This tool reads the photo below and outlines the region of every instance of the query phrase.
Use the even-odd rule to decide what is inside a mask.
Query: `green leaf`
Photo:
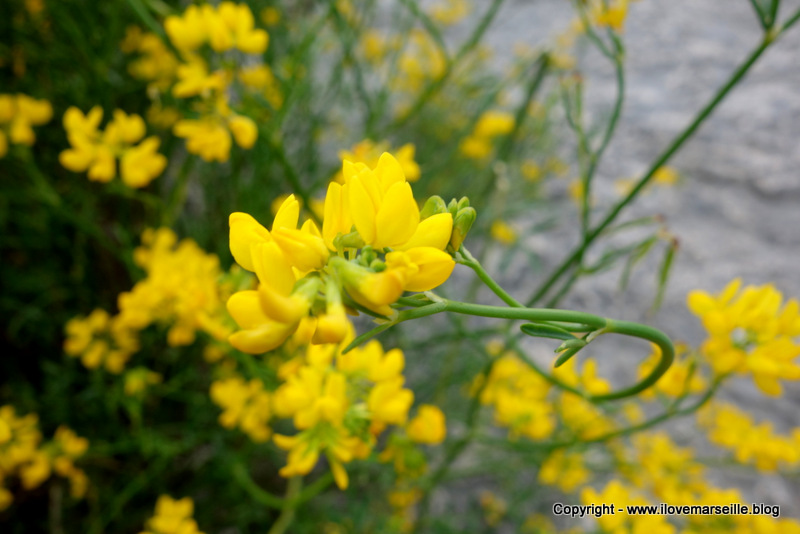
[[[520,329],[527,335],[534,337],[539,337],[563,340],[574,340],[578,338],[568,331],[556,326],[545,324],[529,323],[521,325]]]
[[[667,248],[659,270],[658,279],[658,289],[652,306],[650,311],[652,313],[658,310],[662,302],[674,258],[679,246],[677,239],[673,239]]]

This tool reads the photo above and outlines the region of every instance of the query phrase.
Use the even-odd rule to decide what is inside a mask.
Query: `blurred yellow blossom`
[[[23,94],[0,94],[0,159],[7,154],[9,144],[18,144],[30,146],[34,144],[36,137],[32,127],[46,124],[52,117],[52,107],[48,100],[37,100]]]
[[[517,239],[517,234],[513,227],[501,220],[495,220],[490,227],[490,233],[493,239],[507,245],[513,244]]]
[[[782,294],[772,285],[741,287],[741,280],[735,278],[719,295],[712,295],[700,290],[691,291],[686,299],[690,310],[701,319],[709,337],[701,347],[702,354],[708,358],[715,372],[722,375],[730,373],[750,374],[758,388],[766,394],[776,396],[781,395],[782,389],[779,380],[800,380],[800,366],[794,361],[800,353],[800,346],[794,340],[800,333],[800,306],[796,299],[789,299],[784,304]]]
[[[162,173],[167,163],[166,157],[157,152],[161,141],[154,136],[142,140],[146,132],[145,122],[139,115],[133,114],[129,115],[120,109],[114,111],[112,120],[102,132],[98,129],[103,113],[100,107],[96,106],[86,116],[77,108],[71,107],[64,113],[63,122],[71,147],[61,152],[58,159],[64,167],[74,172],[84,172],[88,170],[88,179],[107,183],[117,175],[116,160],[120,161],[120,173],[123,183],[130,187],[139,188],[144,187]]]
[[[146,530],[139,534],[204,534],[198,530],[198,525],[192,517],[194,509],[194,504],[191,498],[187,497],[177,500],[167,495],[161,495],[156,504],[155,515],[146,522]]]

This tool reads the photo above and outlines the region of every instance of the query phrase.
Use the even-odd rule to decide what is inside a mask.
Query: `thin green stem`
[[[253,500],[264,506],[276,509],[283,510],[286,504],[285,500],[266,491],[259,487],[251,477],[243,463],[236,463],[231,472],[235,481],[244,489]]]
[[[466,259],[457,261],[457,262],[470,268],[475,272],[479,279],[501,299],[505,303],[512,307],[524,307],[520,302],[515,299],[504,290],[485,270],[478,260],[474,258],[470,252],[463,245],[460,250],[460,254]]]
[[[500,307],[467,303],[444,299],[428,292],[431,303],[423,306],[400,312],[394,320],[379,326],[355,338],[342,352],[345,353],[391,327],[405,321],[424,317],[443,312],[448,312],[483,317],[534,322],[579,324],[587,326],[586,331],[596,332],[586,340],[586,344],[598,335],[613,333],[647,340],[658,346],[661,352],[661,360],[646,378],[631,386],[611,393],[596,395],[578,393],[591,402],[614,400],[635,395],[653,385],[666,371],[674,361],[674,348],[669,338],[662,332],[649,326],[625,321],[613,320],[582,312],[542,308]],[[577,353],[577,348],[570,355]]]
[[[768,30],[770,26],[768,22],[768,18],[758,0],[749,0],[756,14],[758,20],[763,29],[766,31]]]
[[[267,533],[270,534],[283,534],[287,531],[294,519],[298,503],[297,498],[302,488],[303,481],[301,476],[296,476],[289,479],[285,498],[283,510],[276,521]]]

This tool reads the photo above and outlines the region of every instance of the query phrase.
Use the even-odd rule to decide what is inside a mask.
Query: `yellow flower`
[[[33,126],[43,125],[52,119],[52,107],[48,100],[37,100],[23,94],[12,95],[8,94],[0,94],[0,158],[4,157],[7,152],[9,143],[30,146],[34,144],[36,138]]]
[[[618,32],[623,30],[625,20],[627,16],[628,4],[628,0],[612,0],[607,2],[604,0],[593,0],[592,7],[591,17],[594,23],[600,26],[607,26]]]
[[[354,145],[350,150],[344,150],[339,152],[339,157],[342,162],[348,161],[352,163],[362,163],[371,168],[376,168],[383,153],[390,151],[390,147],[388,142],[384,142],[376,143],[368,139],[366,139]],[[415,159],[415,145],[408,143],[397,149],[392,151],[405,177],[408,182],[416,182],[420,177],[420,168]],[[334,178],[335,182],[343,183],[345,180],[341,171]]]
[[[213,401],[225,410],[219,417],[220,424],[226,428],[240,427],[254,442],[263,442],[268,440],[271,435],[271,430],[268,425],[272,412],[272,396],[264,389],[261,380],[254,379],[247,383],[241,377],[236,376],[213,382],[209,393]]]
[[[770,422],[755,424],[747,414],[728,404],[713,404],[698,414],[699,423],[708,429],[709,440],[715,444],[733,451],[736,460],[741,463],[754,465],[762,472],[776,472],[784,466],[796,466],[800,464],[800,453],[797,447],[800,435],[797,431],[794,437],[775,435]]]
[[[701,291],[691,291],[686,300],[692,312],[700,317],[709,335],[701,350],[709,359],[716,374],[740,373],[751,374],[756,385],[765,393],[772,396],[780,395],[782,391],[779,379],[800,380],[800,366],[793,361],[800,353],[800,346],[794,340],[800,333],[800,305],[793,298],[783,305],[783,295],[771,285],[749,286],[741,290],[741,280],[735,279],[719,295],[713,296]]]
[[[138,339],[133,329],[128,326],[120,316],[110,317],[108,313],[101,309],[96,309],[86,318],[78,317],[71,319],[65,326],[66,339],[64,343],[64,350],[69,356],[80,357],[81,361],[86,368],[91,369],[97,368],[103,365],[110,373],[119,374],[132,354],[139,350]]]
[[[141,534],[203,534],[198,529],[196,522],[192,519],[193,511],[193,502],[191,498],[187,497],[177,500],[167,495],[161,495],[156,504],[155,515],[147,521],[147,528],[149,529]]]
[[[96,106],[85,117],[80,110],[74,107],[69,108],[65,114],[63,120],[71,148],[61,152],[58,159],[64,167],[74,172],[83,172],[88,170],[88,179],[107,183],[116,176],[116,159],[120,159],[120,171],[123,182],[130,187],[143,187],[163,172],[167,163],[167,158],[156,152],[160,142],[157,137],[148,137],[136,145],[145,135],[145,123],[139,115],[127,115],[123,110],[115,110],[111,121],[102,133],[97,129],[102,118],[102,109]]]
[[[431,405],[421,405],[416,416],[408,423],[407,430],[408,435],[414,442],[435,445],[441,444],[446,435],[445,417],[443,413],[437,406]]]
[[[253,353],[269,351],[283,343],[303,323],[302,339],[317,344],[342,342],[352,330],[345,313],[361,306],[386,316],[394,314],[391,307],[405,291],[428,291],[444,283],[453,271],[456,262],[444,249],[454,240],[453,216],[440,198],[422,215],[398,160],[385,152],[379,157],[375,168],[345,160],[343,167],[344,183],[330,182],[324,203],[322,232],[310,218],[299,227],[300,204],[293,194],[286,197],[277,208],[271,231],[247,214],[235,213],[230,216],[230,249],[235,261],[245,269],[255,272],[260,282],[258,290],[242,291],[232,296],[228,303],[229,312],[243,330],[230,337],[231,343],[241,350]],[[475,215],[472,208],[463,207],[457,214],[472,216],[457,228],[462,239]],[[468,206],[468,199],[464,198],[457,205]]]
[[[506,245],[512,244],[516,241],[517,237],[516,231],[509,225],[505,221],[497,220],[491,224],[490,233],[492,238]]]
[[[572,493],[579,487],[584,485],[590,478],[590,472],[585,466],[583,460],[583,455],[579,453],[569,453],[559,450],[552,453],[543,463],[539,471],[538,480],[544,484],[556,486],[566,493]]]

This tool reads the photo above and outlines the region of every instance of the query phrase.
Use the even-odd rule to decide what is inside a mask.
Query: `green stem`
[[[566,272],[583,257],[585,251],[609,226],[619,214],[640,192],[650,181],[657,170],[665,164],[683,145],[695,132],[733,88],[737,85],[753,65],[776,38],[768,34],[761,43],[740,66],[693,120],[687,128],[680,133],[651,165],[649,169],[629,193],[612,208],[601,222],[586,235],[580,244],[554,271],[542,284],[526,304],[532,305],[540,301],[561,277]],[[775,37],[790,27],[800,16],[800,10],[794,19],[787,21]]]
[[[239,485],[243,489],[258,503],[271,508],[283,510],[286,504],[285,500],[266,491],[257,485],[248,472],[244,464],[240,463],[236,463],[233,467],[232,472],[233,478]]]
[[[188,153],[179,171],[179,174],[170,196],[170,200],[168,205],[162,216],[161,226],[171,227],[177,218],[185,203],[188,192],[188,187],[189,177],[196,158]]]
[[[283,510],[277,520],[269,530],[267,534],[284,534],[290,526],[294,519],[298,503],[297,498],[302,488],[302,476],[296,476],[289,479],[284,504]]]
[[[667,371],[674,359],[674,348],[669,338],[662,332],[649,326],[625,321],[613,320],[582,312],[541,308],[501,307],[474,304],[444,299],[430,293],[426,294],[433,300],[431,304],[400,312],[394,320],[379,326],[359,336],[344,349],[345,353],[392,326],[408,320],[420,318],[443,312],[448,312],[474,316],[512,320],[522,320],[532,322],[561,322],[586,325],[586,331],[596,331],[595,336],[612,333],[644,339],[657,345],[661,351],[661,360],[648,376],[636,384],[618,391],[597,395],[578,393],[591,402],[596,402],[620,399],[635,395],[651,386]]]
[[[761,5],[759,4],[759,0],[750,0],[750,2],[762,27],[765,31],[769,29],[769,25],[767,17],[763,10]]]
[[[466,259],[457,261],[457,262],[470,268],[474,271],[480,280],[490,289],[504,302],[510,306],[520,308],[524,306],[505,291],[485,270],[478,260],[474,258],[470,252],[462,245],[459,253]]]

